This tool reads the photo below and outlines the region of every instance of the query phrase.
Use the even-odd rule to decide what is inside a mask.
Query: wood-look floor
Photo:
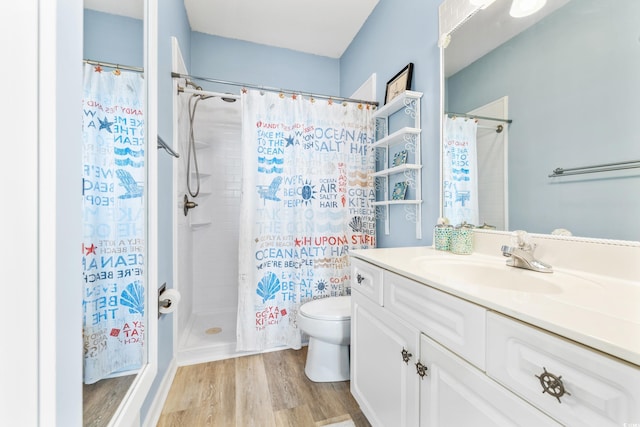
[[[125,376],[101,380],[93,384],[83,384],[83,427],[100,427],[107,426],[113,416],[136,376],[134,375]]]
[[[315,427],[350,420],[358,427],[371,427],[350,393],[348,381],[331,383],[313,383],[303,374],[307,350],[304,346],[302,350],[286,350],[182,367],[178,369],[157,426],[162,427],[186,426],[255,427]]]

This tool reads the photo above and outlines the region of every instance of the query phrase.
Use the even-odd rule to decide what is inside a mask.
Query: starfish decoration
[[[294,140],[293,136],[288,136],[290,137],[286,137],[285,139],[287,142],[285,147],[292,146],[294,145]]]
[[[114,75],[119,76],[121,75],[121,71],[119,69],[115,69],[113,72]]]
[[[100,73],[103,71],[102,67],[99,65],[98,65],[94,67],[94,71]]]
[[[330,98],[329,97],[328,104],[329,105],[333,105],[333,100]]]
[[[245,94],[249,91],[247,89],[243,87],[241,90],[242,93]]]
[[[91,246],[89,246],[85,247],[83,243],[83,248],[86,253],[84,254],[87,256],[91,254],[92,252],[95,256],[96,252],[96,247],[92,242]]]
[[[292,94],[291,98],[293,99],[291,100],[296,100],[297,99],[297,95],[296,94]]]
[[[369,110],[370,110],[371,107],[370,104],[367,104],[366,109]]]
[[[98,119],[100,123],[99,130],[105,129],[110,133],[112,133],[110,126],[114,124],[114,122],[109,122],[105,115],[104,121],[98,118]]]

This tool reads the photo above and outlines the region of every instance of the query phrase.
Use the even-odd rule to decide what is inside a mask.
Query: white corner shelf
[[[405,200],[391,200],[379,201],[373,202],[373,206],[380,206],[401,205],[417,205],[422,203],[422,200],[416,199],[407,199]]]
[[[391,175],[402,173],[406,171],[413,170],[418,170],[422,169],[422,165],[418,164],[403,164],[401,165],[378,171],[373,174],[374,177],[387,177]]]
[[[374,118],[387,118],[410,104],[415,100],[419,101],[423,94],[420,92],[410,91],[406,91],[397,96],[392,100],[388,103],[376,110],[373,114]]]
[[[400,143],[405,142],[409,139],[413,139],[413,136],[417,136],[421,133],[421,129],[412,127],[404,127],[381,139],[372,144],[372,148],[379,148],[391,146]]]
[[[390,234],[390,221],[389,216],[390,206],[399,205],[405,205],[405,210],[410,209],[412,214],[404,216],[408,220],[415,221],[416,227],[416,239],[422,239],[421,218],[421,172],[422,168],[421,159],[421,138],[420,107],[422,92],[405,91],[373,113],[377,129],[376,136],[383,136],[371,146],[375,149],[384,150],[384,159],[386,167],[374,173],[373,177],[385,179],[383,190],[381,194],[383,199],[374,202],[373,206],[384,210],[384,216],[385,234]],[[390,176],[403,173],[412,175],[411,187],[416,191],[413,199],[395,200],[389,199],[391,192],[391,181]],[[389,155],[389,146],[405,143],[405,148],[413,153],[414,162],[394,166]],[[413,126],[403,127],[389,134],[389,118],[396,113],[404,113],[413,119]]]

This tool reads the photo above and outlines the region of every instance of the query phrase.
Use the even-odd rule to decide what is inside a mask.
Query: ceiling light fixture
[[[510,11],[510,15],[515,18],[525,17],[530,15],[540,10],[545,5],[547,0],[513,0]]]

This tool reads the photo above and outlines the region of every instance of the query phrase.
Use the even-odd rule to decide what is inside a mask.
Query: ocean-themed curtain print
[[[143,76],[138,73],[115,70],[111,71],[86,64],[84,70],[83,118],[83,165],[82,174],[83,238],[81,245],[83,313],[84,363],[84,383],[91,384],[116,372],[139,369],[145,359],[145,228],[145,173],[144,91]]]
[[[350,294],[350,267],[348,254],[351,249],[375,247],[375,191],[372,174],[375,167],[375,157],[371,145],[373,141],[372,107],[364,104],[335,102],[331,100],[243,90],[242,98],[243,122],[242,148],[244,161],[240,225],[239,296],[237,334],[237,350],[262,350],[279,346],[301,348],[301,335],[296,321],[299,306],[308,300]]]
[[[474,225],[479,224],[476,133],[477,135],[477,124],[476,120],[444,116],[443,161],[443,214],[454,226],[464,222]]]

